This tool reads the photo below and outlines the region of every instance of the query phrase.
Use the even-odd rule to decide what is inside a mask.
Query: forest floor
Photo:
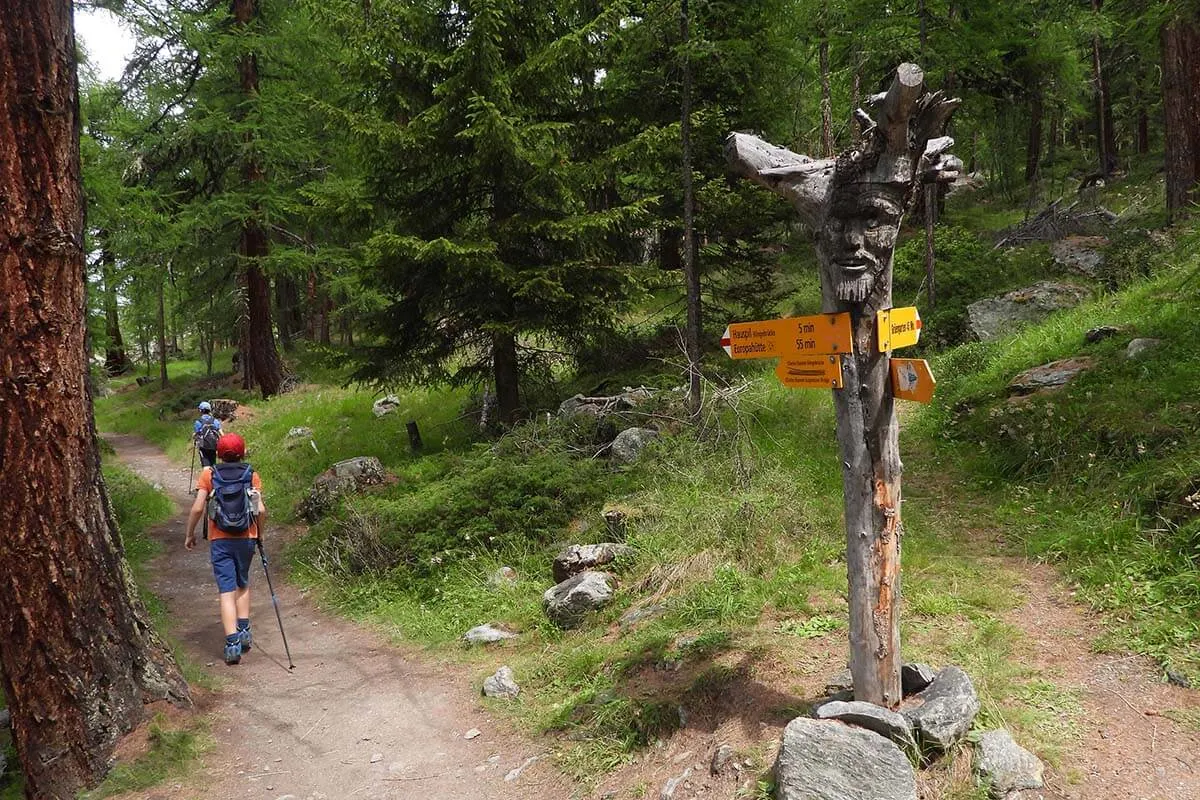
[[[210,565],[203,545],[190,553],[182,547],[189,497],[188,470],[176,466],[157,447],[134,435],[105,435],[126,465],[165,491],[177,505],[177,516],[149,532],[164,548],[149,565],[150,589],[164,602],[168,613],[168,632],[192,661],[207,665],[221,678],[219,688],[204,704],[214,745],[200,767],[183,780],[125,797],[158,800],[210,797],[331,800],[425,798],[564,798],[572,793],[567,781],[543,757],[544,751],[483,711],[463,673],[412,657],[363,627],[323,613],[285,581],[277,554],[293,530],[267,528],[266,540],[295,669],[290,671],[260,566],[252,566],[254,648],[239,665],[226,667],[219,656],[222,638]],[[482,731],[475,739],[463,737],[471,729]],[[525,764],[526,768],[509,781],[505,778]]]
[[[181,546],[188,495],[188,475],[153,445],[135,436],[109,435],[120,459],[147,480],[161,485],[179,507],[177,517],[151,531],[164,550],[149,566],[150,588],[167,606],[169,632],[190,659],[210,665],[222,685],[204,702],[214,746],[186,779],[126,797],[153,800],[219,796],[262,798],[477,798],[658,797],[661,786],[689,771],[674,797],[755,797],[763,792],[756,779],[770,762],[783,726],[838,670],[843,648],[840,634],[796,641],[792,650],[743,647],[713,657],[733,674],[707,703],[694,705],[686,725],[586,789],[559,774],[548,754],[555,742],[536,743],[514,732],[507,720],[491,717],[479,701],[470,670],[439,658],[410,652],[370,630],[322,612],[278,575],[276,580],[296,670],[289,671],[260,570],[255,566],[255,649],[236,667],[224,667],[219,658],[220,633],[208,559],[202,551],[187,552]],[[1010,577],[1016,600],[1000,617],[1015,633],[1012,658],[1047,686],[1045,697],[1030,695],[1023,700],[1063,719],[1061,745],[1042,792],[1026,792],[1025,798],[1072,799],[1189,800],[1200,796],[1200,694],[1163,683],[1152,661],[1136,655],[1094,652],[1091,644],[1104,634],[1104,621],[1075,602],[1054,568],[1010,556],[986,556],[987,567]],[[962,761],[922,773],[922,800],[962,796],[968,765]],[[744,770],[711,777],[707,762],[720,743],[752,756]],[[648,664],[636,681],[639,693],[684,678]],[[960,545],[994,554],[1001,530],[968,531]],[[266,538],[273,555],[297,529],[278,529]],[[954,634],[933,624],[918,635],[937,639]],[[770,614],[764,614],[761,635],[778,640]],[[538,757],[511,782],[507,774]],[[474,727],[483,734],[467,741],[463,734]]]

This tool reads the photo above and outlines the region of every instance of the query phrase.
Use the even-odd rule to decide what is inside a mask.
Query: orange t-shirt
[[[257,521],[253,522],[247,532],[241,533],[228,533],[217,527],[215,521],[206,517],[206,523],[208,527],[208,536],[209,540],[218,539],[258,538],[258,528]],[[212,467],[205,467],[202,472],[197,482],[197,489],[206,493],[211,493],[213,487],[211,471]],[[251,483],[253,488],[261,491],[262,487],[259,474],[255,471],[252,475]]]

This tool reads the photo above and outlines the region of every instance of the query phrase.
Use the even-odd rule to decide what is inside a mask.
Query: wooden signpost
[[[849,353],[851,349],[851,335],[850,314],[822,314],[773,320],[730,324],[721,338],[721,345],[732,359],[762,358],[775,358],[797,354]]]
[[[901,471],[894,397],[929,401],[934,383],[926,363],[890,358],[891,350],[918,342],[921,323],[915,309],[892,309],[892,259],[902,216],[921,187],[955,179],[963,165],[947,152],[954,141],[941,134],[958,101],[926,90],[922,70],[914,64],[901,64],[887,92],[873,98],[872,112],[855,111],[864,139],[835,158],[812,159],[743,133],[730,134],[726,146],[728,160],[737,173],[789,199],[815,236],[821,281],[823,316],[848,317],[850,342],[838,341],[839,350],[787,350],[792,337],[777,329],[775,336],[744,335],[740,325],[731,325],[722,343],[733,358],[780,357],[777,373],[787,385],[833,387],[844,494],[850,615],[850,662],[855,699],[895,709],[901,701],[899,624],[901,512]],[[878,313],[888,311],[886,329],[880,329]],[[780,321],[787,331],[795,323]]]

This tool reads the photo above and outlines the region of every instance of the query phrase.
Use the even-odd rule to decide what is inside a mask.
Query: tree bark
[[[285,352],[294,352],[293,332],[291,328],[291,321],[287,311],[287,301],[284,289],[284,279],[280,277],[274,281],[275,297],[275,319],[279,337],[279,344]]]
[[[688,0],[681,0],[680,26],[683,54],[681,100],[681,128],[683,215],[683,267],[686,280],[687,306],[687,321],[685,335],[685,347],[688,364],[688,402],[690,413],[696,417],[700,412],[701,404],[700,338],[701,316],[700,284],[696,256],[694,220],[695,204],[693,191],[691,125],[692,81],[689,52],[690,25]]]
[[[87,373],[82,191],[80,181],[79,126],[71,3],[67,0],[11,0],[0,20],[0,198],[0,339],[4,364],[0,377],[0,471],[29,478],[5,481],[0,510],[5,529],[0,541],[0,629],[0,683],[12,714],[14,742],[26,775],[26,795],[31,798],[68,798],[103,778],[118,740],[143,719],[145,704],[163,699],[187,706],[188,690],[171,656],[149,622],[128,569],[100,471]]]
[[[1034,183],[1038,178],[1041,159],[1043,134],[1044,106],[1044,99],[1041,90],[1036,90],[1031,93],[1030,100],[1030,111],[1025,172],[1025,180],[1028,185]]]
[[[245,266],[247,301],[247,316],[246,349],[242,354],[264,399],[279,393],[283,380],[283,373],[276,346],[272,322],[269,283],[262,271],[261,262],[269,253],[268,240],[257,219],[253,217],[243,221],[238,250]],[[246,53],[238,59],[241,92],[249,99],[257,97],[259,81],[257,59],[255,53]],[[232,11],[237,28],[243,28],[251,24],[258,15],[258,0],[233,0]],[[242,164],[242,175],[245,188],[250,189],[266,180],[262,168],[254,156],[248,154]],[[258,211],[256,206],[251,212],[256,215]]]
[[[829,60],[829,44],[828,37],[823,34],[819,46],[819,61],[821,88],[821,99],[820,104],[822,127],[822,150],[823,157],[831,157],[834,152],[831,87]]]
[[[1108,92],[1105,81],[1102,65],[1101,42],[1099,35],[1094,35],[1092,46],[1096,118],[1097,132],[1097,144],[1101,175],[1107,177],[1111,171],[1114,155],[1110,147],[1112,139],[1111,128],[1111,115],[1108,105]],[[1102,0],[1092,0],[1092,9],[1097,15],[1101,11]]]
[[[492,349],[493,371],[499,417],[501,422],[508,425],[514,424],[518,420],[520,409],[519,380],[519,368],[516,350],[515,335],[507,332],[495,332],[493,336]]]
[[[165,297],[165,277],[160,276],[157,297],[157,341],[159,356],[160,384],[162,389],[168,388],[168,371],[167,367],[168,353],[166,342]]]
[[[1200,89],[1200,18],[1174,19],[1160,29],[1162,57],[1162,79],[1165,119],[1164,137],[1165,141],[1166,202],[1169,220],[1173,221],[1185,214],[1190,205],[1200,200],[1197,187],[1200,182],[1200,99],[1196,96]]]
[[[100,256],[104,286],[104,301],[106,328],[108,343],[105,356],[105,370],[111,376],[121,375],[129,371],[133,365],[125,350],[119,322],[119,312],[117,300],[116,281],[113,255],[108,249],[102,247]]]

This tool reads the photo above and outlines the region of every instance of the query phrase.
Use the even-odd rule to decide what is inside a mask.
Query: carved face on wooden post
[[[868,100],[874,117],[861,108],[855,113],[864,134],[861,141],[835,158],[813,159],[770,144],[747,134],[732,134],[727,141],[727,154],[735,171],[790,199],[799,213],[815,232],[826,311],[851,310],[865,313],[890,305],[890,265],[903,214],[920,185],[954,180],[962,164],[947,152],[953,140],[940,134],[959,101],[925,89],[923,73],[915,64],[901,64],[889,90]]]
[[[835,189],[826,222],[817,233],[817,245],[823,270],[822,285],[830,287],[839,300],[860,303],[866,300],[879,277],[890,265],[904,210],[905,194],[902,187],[879,183],[875,184],[846,184]]]

